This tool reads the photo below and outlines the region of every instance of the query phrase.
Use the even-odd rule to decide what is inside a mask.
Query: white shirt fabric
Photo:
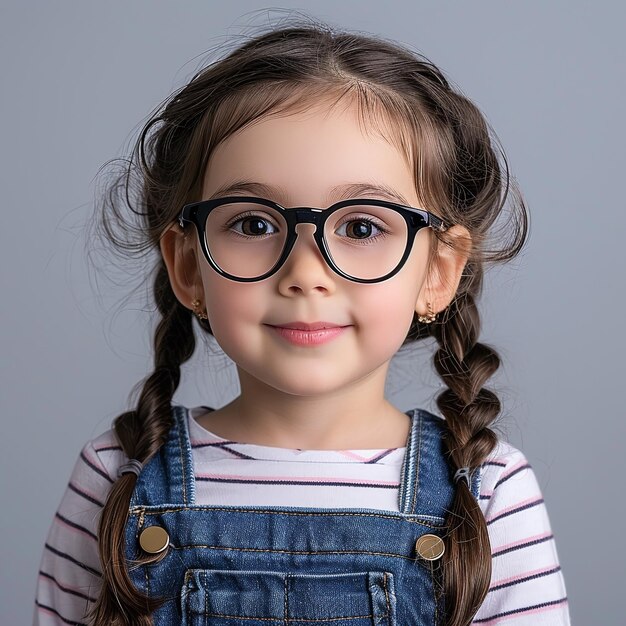
[[[189,410],[189,428],[196,482],[196,503],[201,504],[291,506],[341,508],[370,508],[398,511],[398,493],[405,448],[357,450],[299,450],[235,442],[221,438],[202,427],[195,419],[207,411],[200,405]],[[570,626],[570,616],[564,581],[545,503],[534,472],[523,453],[506,442],[500,440],[483,465],[479,504],[486,520],[492,551],[492,575],[490,589],[472,623],[487,626],[502,624],[509,626]],[[97,529],[100,511],[117,476],[117,468],[128,461],[116,439],[112,429],[85,444],[76,462],[66,489],[50,527],[40,563],[33,619],[33,626],[60,626],[66,624],[87,624],[84,615],[99,592],[101,571],[97,547]]]

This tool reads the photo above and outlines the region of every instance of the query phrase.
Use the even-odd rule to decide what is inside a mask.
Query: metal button
[[[152,554],[158,554],[164,551],[169,546],[169,535],[164,529],[159,526],[150,526],[141,531],[139,538],[139,542],[142,549],[146,552]]]
[[[444,553],[445,549],[445,545],[443,541],[439,536],[432,534],[425,534],[417,539],[415,546],[417,552],[420,557],[426,560],[433,561],[439,559]]]

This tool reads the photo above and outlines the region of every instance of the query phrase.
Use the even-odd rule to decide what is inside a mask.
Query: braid
[[[114,420],[114,430],[128,458],[134,458],[145,464],[165,442],[172,423],[171,400],[180,380],[180,366],[193,355],[195,344],[190,311],[178,302],[171,288],[164,264],[162,260],[154,284],[155,301],[162,316],[154,335],[155,370],[145,381],[135,410],[123,413]],[[88,617],[95,626],[149,626],[153,623],[150,614],[162,604],[162,600],[147,597],[137,592],[128,575],[125,565],[125,529],[130,501],[137,479],[135,474],[123,474],[113,485],[101,514],[98,532],[98,544],[103,573],[101,592]]]
[[[437,398],[437,406],[445,418],[445,444],[448,458],[454,470],[465,466],[477,471],[497,442],[497,435],[489,428],[501,409],[499,400],[493,392],[482,387],[498,368],[501,363],[497,352],[485,344],[477,342],[480,329],[480,320],[473,294],[463,289],[446,311],[441,323],[434,325],[432,331],[440,346],[434,356],[435,368],[448,387]],[[448,530],[443,560],[444,578],[444,593],[447,617],[446,626],[468,626],[481,605],[488,591],[491,575],[491,549],[484,515],[466,483],[462,480],[457,482],[455,494],[447,520]],[[474,285],[472,292],[477,292],[483,277],[480,268],[472,267],[470,272]]]

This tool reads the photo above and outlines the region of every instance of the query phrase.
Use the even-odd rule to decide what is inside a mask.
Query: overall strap
[[[184,406],[172,405],[172,411],[173,423],[169,431],[167,440],[158,451],[143,468],[138,478],[131,501],[130,506],[158,504],[176,504],[190,505],[195,503],[195,480],[192,457],[192,453],[188,430],[187,415],[187,410]]]
[[[445,518],[453,500],[456,487],[453,479],[454,471],[445,454],[445,444],[443,439],[445,432],[445,419],[423,409],[413,409],[412,427],[406,453],[403,480],[403,488],[400,493],[400,512]],[[478,500],[480,484],[480,467],[471,472],[470,489],[473,496]]]
[[[414,409],[406,413],[411,419],[411,426],[407,441],[406,449],[401,474],[401,479],[398,497],[399,511],[407,514],[413,512],[417,491],[417,465],[419,458],[419,444],[421,437],[421,432],[422,422],[418,409]]]

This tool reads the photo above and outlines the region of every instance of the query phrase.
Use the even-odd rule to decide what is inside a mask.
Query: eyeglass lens
[[[324,234],[329,254],[340,270],[352,277],[362,279],[376,279],[389,273],[397,267],[406,248],[408,233],[406,221],[398,212],[388,207],[375,205],[350,205],[336,211],[325,222]],[[274,267],[284,248],[287,236],[287,224],[280,211],[262,204],[247,202],[235,202],[218,206],[209,213],[205,229],[207,246],[215,262],[223,271],[241,278],[254,278],[264,274]]]

